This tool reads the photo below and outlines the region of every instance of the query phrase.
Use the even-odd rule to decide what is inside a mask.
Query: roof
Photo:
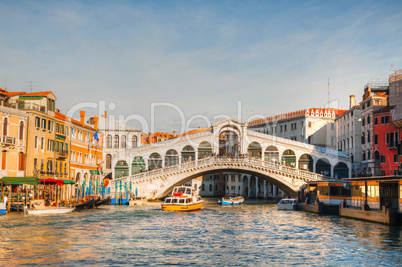
[[[70,118],[63,114],[58,112],[55,112],[55,118],[63,121],[69,121]]]
[[[195,134],[200,132],[204,132],[210,130],[212,130],[212,127],[208,128],[200,128],[188,131],[182,134],[173,136],[173,138],[176,138],[185,136]]]
[[[389,111],[395,108],[395,106],[387,106],[385,107],[384,107],[374,112],[374,114],[389,112],[391,112]]]
[[[71,118],[71,123],[75,124],[88,129],[95,131],[95,129],[85,124],[83,125],[82,126],[81,122]]]
[[[298,117],[307,116],[317,116],[325,118],[333,118],[338,116],[342,114],[348,110],[344,110],[329,108],[308,108],[310,109],[301,110],[283,114],[273,116],[261,119],[259,119],[252,121],[247,125],[249,126],[253,126],[268,123],[266,122],[271,122],[284,120]]]
[[[41,92],[38,92],[26,93],[20,96],[23,97],[45,97],[49,95],[50,94],[51,94],[56,98],[52,91],[45,91]]]

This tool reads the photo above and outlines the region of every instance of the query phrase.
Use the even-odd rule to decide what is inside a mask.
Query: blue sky
[[[340,107],[348,107],[348,95],[355,94],[360,101],[364,86],[370,78],[386,78],[392,72],[391,63],[397,69],[402,69],[402,1],[115,1],[0,1],[0,87],[4,88],[6,79],[9,91],[30,91],[30,80],[34,91],[52,90],[58,98],[57,106],[65,113],[78,102],[103,100],[117,104],[113,114],[138,114],[149,120],[151,103],[168,102],[178,106],[187,118],[199,114],[206,116],[212,121],[214,116],[221,114],[237,117],[237,101],[241,101],[244,120],[252,114],[273,115],[311,107],[323,107],[327,102],[327,83],[330,78],[331,98]],[[168,131],[179,130],[177,112],[170,108],[158,108],[156,112],[156,130]],[[191,126],[208,126],[198,121],[194,121]]]

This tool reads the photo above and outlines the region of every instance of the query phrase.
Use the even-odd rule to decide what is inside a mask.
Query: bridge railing
[[[168,173],[176,171],[180,171],[197,167],[200,167],[216,163],[229,163],[239,163],[243,164],[248,163],[252,165],[252,166],[265,167],[272,169],[276,169],[282,171],[292,174],[302,176],[306,178],[317,180],[325,180],[330,178],[320,174],[319,174],[279,164],[260,159],[242,156],[243,157],[227,157],[213,156],[208,158],[182,163],[176,165],[154,170],[114,179],[117,181],[129,179],[132,180],[142,179],[161,175],[165,173]]]

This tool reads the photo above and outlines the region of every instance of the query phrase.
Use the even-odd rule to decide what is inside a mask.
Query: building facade
[[[342,151],[350,157],[352,162],[352,176],[355,176],[357,174],[362,173],[362,168],[361,163],[362,159],[361,140],[361,109],[360,105],[356,105],[355,100],[355,96],[351,94],[350,99],[350,107],[347,111],[340,115],[336,118],[337,140],[338,151]]]
[[[375,169],[374,148],[373,125],[373,117],[375,112],[384,107],[388,106],[388,79],[372,79],[365,85],[363,97],[360,103],[361,109],[361,133],[362,155],[362,175],[370,175],[379,176],[380,174],[378,169]]]
[[[26,150],[27,128],[27,121],[28,115],[23,111],[18,110],[15,106],[9,104],[9,100],[11,96],[15,94],[0,88],[0,144],[1,152],[0,156],[1,160],[0,178],[7,176],[16,177],[23,177],[25,174],[26,166]]]
[[[331,109],[311,108],[305,110],[297,111],[256,120],[253,121],[248,124],[248,128],[257,132],[268,134],[292,140],[306,143],[331,149],[336,149],[336,135],[335,118],[346,111],[337,109]]]
[[[103,156],[103,149],[102,144],[97,135],[97,124],[94,128],[85,124],[85,112],[80,110],[80,122],[71,118],[71,145],[70,168],[70,176],[75,178],[75,180],[79,186],[83,186],[87,187],[91,184],[92,186],[99,185],[101,180],[102,170],[101,171]]]

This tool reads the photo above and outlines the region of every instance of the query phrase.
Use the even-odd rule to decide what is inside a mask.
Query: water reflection
[[[320,216],[303,212],[277,211],[275,205],[259,204],[228,207],[219,206],[213,202],[207,203],[202,211],[190,213],[162,212],[158,203],[138,207],[118,206],[107,206],[100,209],[61,215],[29,216],[12,213],[0,219],[0,265],[10,264],[57,265],[144,265],[171,264],[194,265],[275,265],[292,264],[315,265],[373,265],[377,264],[392,265],[400,263],[402,238],[400,229],[372,223],[340,218],[335,216]]]

